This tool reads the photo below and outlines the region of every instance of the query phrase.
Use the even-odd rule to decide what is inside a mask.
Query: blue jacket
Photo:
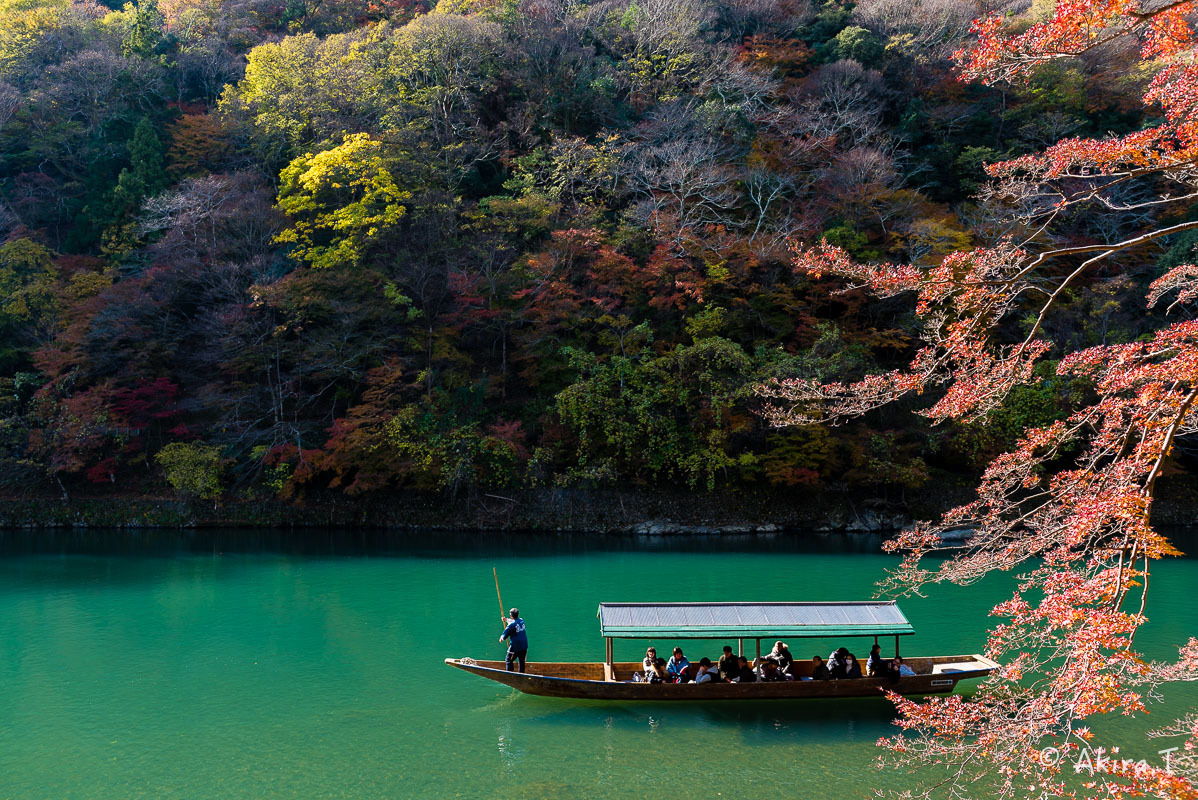
[[[667,663],[667,674],[677,677],[685,674],[690,665],[689,661],[684,656],[680,661],[671,656]]]
[[[517,617],[509,622],[503,633],[503,637],[509,640],[509,650],[515,652],[526,651],[528,648],[528,643],[524,619]]]

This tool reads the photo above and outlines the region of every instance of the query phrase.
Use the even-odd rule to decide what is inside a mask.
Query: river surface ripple
[[[863,600],[894,559],[878,552],[878,538],[810,535],[707,539],[616,539],[522,535],[245,531],[0,532],[0,798],[160,798],[725,797],[780,793],[795,797],[861,797],[912,779],[871,768],[877,738],[893,732],[891,707],[884,700],[656,705],[589,703],[530,697],[444,666],[445,656],[503,657],[492,570],[498,568],[504,603],[522,608],[535,660],[601,660],[603,649],[595,616],[599,601]],[[973,587],[934,587],[927,597],[900,601],[918,634],[903,640],[904,654],[978,653],[984,644],[988,610],[1012,591],[1010,576],[994,576]],[[1198,558],[1162,562],[1154,571],[1148,623],[1140,642],[1150,657],[1165,658],[1196,629],[1192,589],[1198,582]],[[1135,757],[1159,758],[1146,730],[1198,705],[1198,688],[1172,687],[1150,720],[1142,717],[1099,724],[1099,739]],[[796,655],[827,654],[838,642],[791,641]],[[618,642],[616,659],[640,658],[640,642]],[[687,656],[718,655],[719,643],[690,644]],[[863,657],[869,642],[845,642]]]

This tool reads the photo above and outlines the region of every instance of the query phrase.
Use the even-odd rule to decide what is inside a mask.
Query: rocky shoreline
[[[930,519],[970,498],[972,486],[941,483],[936,488],[891,495],[808,491],[771,491],[710,493],[633,489],[547,489],[451,498],[438,494],[402,492],[355,501],[340,495],[309,498],[297,503],[269,500],[228,501],[214,508],[210,503],[189,503],[169,498],[0,498],[0,528],[333,528],[362,529],[560,532],[639,536],[768,535],[790,532],[885,534],[899,530],[919,519]],[[1173,481],[1165,485],[1152,513],[1154,524],[1179,527],[1198,526],[1198,485]]]
[[[310,498],[298,504],[275,501],[241,501],[219,504],[189,503],[167,498],[0,499],[0,528],[103,527],[107,528],[318,527],[450,530],[516,530],[646,536],[769,534],[795,530],[885,533],[903,528],[920,512],[883,497],[850,497],[829,493],[697,493],[568,489],[552,489],[457,498],[419,493],[398,493],[361,502],[349,502],[343,497]]]

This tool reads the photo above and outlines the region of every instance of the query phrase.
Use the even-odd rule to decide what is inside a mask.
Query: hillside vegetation
[[[720,489],[787,487],[900,491],[975,472],[1029,426],[1056,419],[1082,386],[1053,376],[1017,391],[983,423],[933,427],[897,406],[841,427],[767,428],[753,386],[777,376],[846,381],[908,360],[918,343],[909,303],[872,300],[794,271],[789,246],[825,238],[855,256],[937,264],[945,254],[998,240],[1009,201],[986,186],[983,165],[1075,136],[1128,132],[1147,124],[1119,48],[1039,70],[1026,85],[1004,90],[960,82],[949,59],[981,12],[998,9],[1030,22],[1046,13],[1039,5],[992,8],[958,0],[869,0],[812,5],[803,0],[442,0],[434,9],[410,0],[153,0],[117,7],[66,0],[0,0],[0,493],[298,499],[331,491],[357,497],[404,489],[462,493],[537,486]],[[1182,236],[1108,279],[1098,274],[1070,293],[1051,333],[1069,346],[1131,340],[1156,327],[1155,318],[1120,300],[1184,259],[1196,240]],[[1075,243],[1112,241],[1153,223],[1152,213],[1079,208],[1053,231]]]

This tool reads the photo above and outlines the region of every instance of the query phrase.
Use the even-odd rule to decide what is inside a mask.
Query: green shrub
[[[173,442],[162,448],[155,456],[155,461],[164,469],[168,483],[183,497],[217,500],[221,493],[221,474],[224,467],[218,447],[196,443]]]

